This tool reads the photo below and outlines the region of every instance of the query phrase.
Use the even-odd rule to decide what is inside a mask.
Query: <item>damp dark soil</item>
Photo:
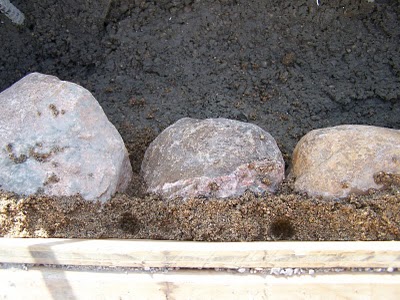
[[[129,151],[135,177],[128,191],[103,204],[84,201],[79,197],[53,198],[36,195],[25,197],[4,192],[0,196],[0,236],[107,238],[138,238],[215,241],[292,240],[400,240],[400,189],[397,180],[391,180],[383,191],[371,191],[365,196],[354,196],[338,201],[328,201],[295,193],[290,182],[285,182],[276,195],[259,196],[248,193],[239,198],[230,200],[202,199],[163,201],[154,196],[145,194],[139,173],[141,161],[146,148],[159,132],[182,117],[202,118],[223,117],[256,124],[275,136],[289,169],[292,150],[303,135],[313,129],[341,124],[365,124],[400,129],[400,2],[396,0],[334,0],[317,2],[313,0],[203,0],[162,0],[156,1],[110,0],[88,1],[64,0],[23,1],[13,0],[13,4],[26,14],[24,26],[14,26],[4,15],[0,15],[0,92],[30,72],[39,72],[77,83],[91,91],[121,134]]]

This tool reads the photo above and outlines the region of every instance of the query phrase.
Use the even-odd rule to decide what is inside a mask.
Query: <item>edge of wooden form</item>
[[[66,265],[122,267],[136,267],[143,268],[147,267],[210,268],[226,268],[230,269],[245,268],[288,268],[375,268],[400,267],[400,241],[332,242],[241,242],[222,243],[142,240],[123,240],[57,239],[52,238],[46,239],[0,238],[0,262],[5,263]]]
[[[246,299],[318,299],[331,299],[397,299],[400,291],[400,276],[386,273],[380,274],[356,274],[350,273],[324,274],[313,276],[307,275],[287,277],[279,277],[270,275],[236,274],[206,270],[197,271],[191,270],[155,274],[139,272],[126,273],[120,272],[88,271],[75,271],[37,267],[26,271],[19,269],[0,269],[0,298],[7,299],[148,299]]]
[[[400,272],[351,272],[327,273],[317,272],[313,275],[278,276],[261,273],[255,274],[226,270],[240,268],[359,268],[400,267],[400,242],[263,242],[223,243],[189,242],[142,240],[109,240],[0,238],[0,299],[180,299],[322,299],[397,299],[400,292]],[[144,271],[152,268],[163,268],[156,271]],[[169,267],[176,268],[171,271],[161,272]],[[213,268],[224,270],[218,273]]]

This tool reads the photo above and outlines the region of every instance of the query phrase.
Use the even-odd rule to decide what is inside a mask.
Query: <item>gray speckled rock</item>
[[[117,191],[123,191],[127,186],[132,176],[132,172],[127,151],[121,137],[115,128],[108,120],[102,109],[90,92],[78,85],[60,80],[58,78],[37,73],[28,75],[0,94],[1,117],[0,122],[0,188],[4,190],[24,194],[31,194],[39,191],[54,196],[81,194],[85,199],[106,201]]]
[[[383,186],[376,183],[373,176],[380,172],[400,175],[400,130],[396,130],[372,126],[354,125],[343,125],[329,128],[314,130],[305,135],[298,143],[293,154],[293,168],[292,173],[295,178],[295,190],[305,192],[312,196],[322,196],[326,198],[341,198],[353,193],[361,194],[372,188],[378,189]]]
[[[284,162],[280,151],[273,137],[256,125],[227,119],[212,119],[200,120],[188,118],[184,118],[167,128],[154,140],[146,151],[142,165],[142,173],[148,188],[148,192],[156,193],[165,198],[181,197],[186,198],[200,196],[211,196],[222,198],[241,195],[248,189],[257,193],[274,192],[284,178]]]

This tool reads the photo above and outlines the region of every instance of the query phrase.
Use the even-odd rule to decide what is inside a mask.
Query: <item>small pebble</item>
[[[286,275],[288,276],[292,276],[294,272],[292,268],[288,268],[284,271],[286,271]]]
[[[394,268],[392,267],[388,267],[387,270],[387,272],[391,273],[394,272]]]
[[[271,268],[270,273],[272,275],[279,275],[280,273],[280,268]]]
[[[314,275],[315,274],[315,270],[313,269],[311,269],[308,271],[309,275]]]
[[[244,268],[239,268],[237,271],[240,273],[243,273],[247,270]]]
[[[345,270],[342,268],[335,268],[335,272],[341,272]]]

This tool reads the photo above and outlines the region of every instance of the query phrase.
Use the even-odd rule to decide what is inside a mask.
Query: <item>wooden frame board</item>
[[[16,239],[0,238],[0,262],[4,264],[0,270],[0,299],[198,299],[357,299],[397,299],[400,292],[400,273],[395,269],[400,267],[400,242],[280,242],[216,243],[139,240],[91,240],[69,239]],[[333,272],[327,273],[317,272],[313,275],[275,276],[267,272],[254,274],[246,271],[255,268],[389,268],[396,272]],[[144,271],[152,268],[164,268],[157,271]],[[246,268],[244,273],[238,268]],[[166,268],[173,268],[169,272]]]
[[[0,262],[15,263],[77,265],[115,266],[126,267],[169,267],[192,268],[270,268],[274,267],[325,268],[341,267],[346,268],[371,267],[400,267],[400,242],[396,241],[374,242],[243,242],[221,243],[164,241],[146,240],[122,240],[46,239],[16,239],[0,238]]]
[[[236,274],[206,270],[181,270],[174,272],[150,274],[152,273],[99,272],[60,270],[41,267],[31,269],[27,271],[15,269],[0,269],[0,298],[5,299],[123,299],[219,299],[346,299],[398,299],[400,282],[399,276],[391,274],[360,274],[346,273],[317,275],[313,276],[308,275],[287,277],[280,277],[269,275],[245,274]]]

